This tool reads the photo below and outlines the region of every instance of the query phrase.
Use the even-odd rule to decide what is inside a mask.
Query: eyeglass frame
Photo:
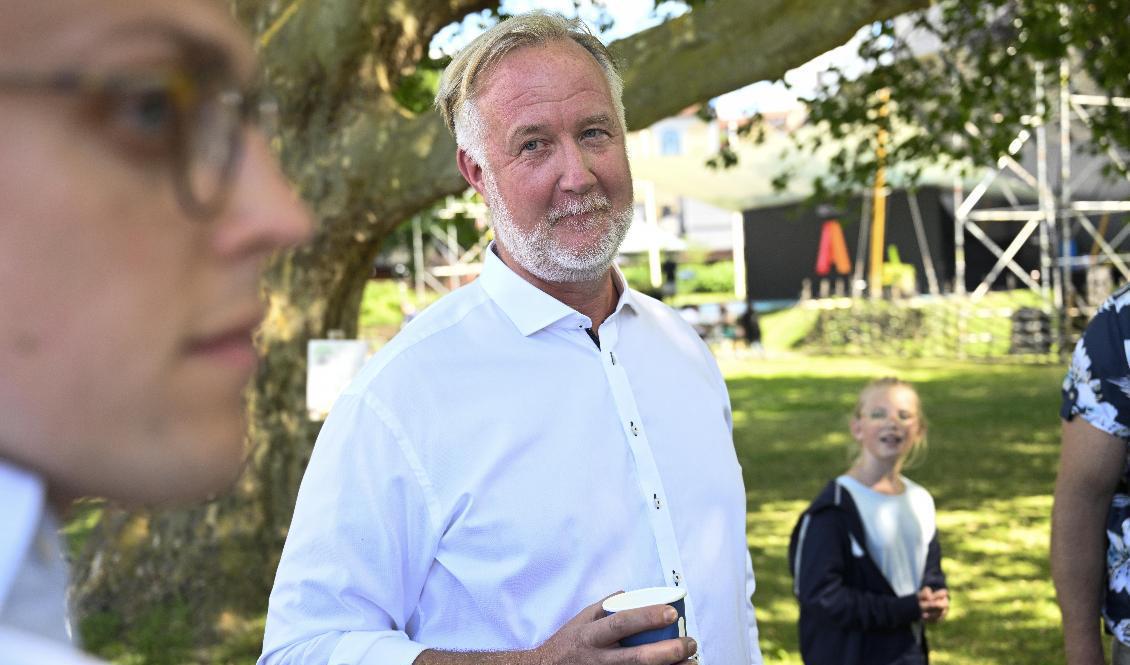
[[[277,114],[277,104],[258,91],[252,91],[232,82],[217,87],[214,94],[222,109],[232,109],[229,113],[234,119],[224,140],[227,148],[224,161],[218,172],[217,189],[210,199],[204,200],[193,191],[190,172],[192,167],[189,146],[193,109],[198,108],[209,78],[221,81],[232,76],[216,76],[216,72],[224,72],[228,67],[214,57],[198,60],[195,67],[172,68],[162,73],[100,75],[76,70],[64,70],[46,73],[0,71],[0,90],[33,91],[41,90],[70,95],[87,95],[106,100],[111,100],[135,92],[160,90],[169,95],[174,110],[174,119],[170,145],[174,158],[173,183],[178,202],[186,213],[199,220],[213,219],[225,206],[234,184],[233,177],[244,152],[243,132],[248,123],[262,127],[270,124]]]

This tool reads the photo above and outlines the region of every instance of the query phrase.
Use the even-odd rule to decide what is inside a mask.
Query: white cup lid
[[[605,600],[601,605],[606,612],[616,612],[654,605],[670,604],[684,598],[686,594],[686,589],[677,587],[649,587],[615,595]]]

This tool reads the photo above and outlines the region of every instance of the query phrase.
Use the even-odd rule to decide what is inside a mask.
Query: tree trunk
[[[425,52],[434,32],[467,14],[498,3],[465,0],[370,1],[350,0],[293,1],[281,9],[263,0],[235,0],[236,15],[258,35],[267,76],[283,108],[280,158],[321,225],[311,246],[276,258],[264,280],[270,310],[260,335],[261,366],[248,395],[250,464],[232,494],[193,509],[127,512],[107,506],[75,568],[75,595],[81,615],[110,611],[130,626],[158,606],[186,605],[196,641],[214,640],[231,615],[263,611],[290,519],[299,483],[319,427],[307,420],[304,391],[307,341],[337,329],[354,336],[363,288],[382,239],[400,223],[443,197],[466,188],[453,159],[456,146],[435,112],[415,116],[395,103],[391,93]],[[927,0],[719,0],[612,45],[624,67],[625,103],[631,128],[641,128],[693,104],[752,82],[773,78],[848,39],[862,25],[927,5]]]

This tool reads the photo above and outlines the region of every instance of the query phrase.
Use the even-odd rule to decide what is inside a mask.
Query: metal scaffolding
[[[412,217],[413,249],[413,267],[417,302],[424,302],[426,288],[442,293],[447,293],[459,287],[466,278],[477,276],[481,270],[483,253],[493,237],[493,233],[483,233],[472,246],[465,248],[458,243],[456,228],[450,221],[459,215],[478,220],[482,226],[486,227],[487,207],[479,201],[454,198],[448,200],[445,206],[434,214],[435,220],[448,220],[446,224],[432,224],[425,231],[421,215]],[[429,261],[428,253],[429,244],[435,257]]]
[[[997,259],[993,267],[968,296],[974,301],[981,299],[1005,269],[1040,297],[1048,314],[1054,316],[1061,350],[1071,341],[1070,319],[1092,312],[1077,305],[1071,275],[1072,268],[1107,263],[1117,269],[1124,281],[1130,281],[1129,255],[1118,253],[1118,248],[1130,233],[1130,224],[1124,223],[1111,241],[1106,241],[1107,222],[1097,228],[1088,215],[1130,212],[1130,200],[1076,200],[1072,172],[1072,131],[1074,123],[1091,124],[1087,107],[1112,105],[1130,111],[1130,99],[1072,93],[1069,64],[1065,61],[1059,65],[1057,112],[1045,122],[1049,90],[1042,67],[1037,66],[1034,85],[1034,114],[1028,118],[1028,126],[1021,130],[992,170],[966,195],[960,181],[955,179],[954,194],[955,294],[965,295],[965,237],[967,233],[987,248]],[[1024,223],[1003,249],[981,226],[1002,221],[1018,221]],[[1035,235],[1039,248],[1039,271],[1026,272],[1016,259],[1018,253]],[[1048,128],[1058,123],[1059,175],[1054,180],[1049,168]],[[1078,229],[1087,234],[1098,250],[1087,256],[1074,256],[1072,239]],[[985,196],[994,183],[1010,205],[1003,207],[983,207]],[[1018,155],[1035,138],[1035,173],[1019,162]],[[1035,193],[1036,203],[1022,203],[1009,183],[1019,181]],[[1116,150],[1109,149],[1106,156],[1125,173],[1125,162]],[[965,129],[976,140],[982,133],[971,123]]]

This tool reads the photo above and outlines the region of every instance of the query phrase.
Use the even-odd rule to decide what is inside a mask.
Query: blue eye
[[[582,140],[590,142],[596,142],[603,143],[611,138],[610,132],[603,128],[594,128],[585,129],[581,136]]]

